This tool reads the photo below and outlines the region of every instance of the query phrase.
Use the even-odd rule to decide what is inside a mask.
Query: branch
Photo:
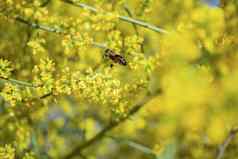
[[[128,15],[132,18],[133,18],[133,15],[130,10],[128,6],[125,5],[124,8]],[[139,36],[139,32],[136,24],[132,23],[132,24],[137,36]]]
[[[23,102],[31,102],[36,101],[42,99],[44,99],[48,97],[53,96],[53,92],[49,92],[47,93],[37,97],[34,97],[30,99],[24,99]]]
[[[34,85],[34,84],[23,81],[18,80],[9,78],[1,77],[0,76],[0,80],[6,81],[12,83],[23,86],[27,87],[31,87],[35,88],[43,86],[41,85]],[[43,95],[42,95],[39,97],[35,97],[32,99],[31,100],[43,99],[48,97],[54,94],[52,93],[54,92],[50,92],[48,93],[47,93]],[[27,99],[26,101],[28,101]]]
[[[50,92],[48,93],[47,93],[39,97],[39,99],[43,99],[48,97],[54,94],[52,93],[54,92]]]
[[[145,22],[140,20],[135,19],[130,17],[124,16],[119,16],[119,20],[134,24],[148,29],[154,31],[158,33],[165,33],[163,34],[169,33],[169,32],[163,29],[151,24]],[[99,11],[95,8],[86,4],[82,3],[75,3],[71,0],[60,0],[62,1],[69,4],[74,5],[74,6],[83,8],[90,11],[94,13],[98,13]]]
[[[29,87],[35,87],[33,88],[38,87],[40,87],[38,85],[34,85],[34,84],[23,81],[18,80],[9,78],[1,77],[0,76],[0,80],[2,80],[10,82],[15,84],[24,86]]]
[[[128,15],[132,18],[133,18],[133,15],[130,10],[128,6],[125,5],[124,8]],[[132,23],[134,29],[137,36],[139,36],[139,32],[136,24]],[[146,52],[144,50],[144,46],[142,41],[141,48],[142,53]]]
[[[121,138],[110,136],[106,136],[113,140],[119,143],[127,145],[130,147],[142,152],[145,154],[150,155],[156,156],[156,153],[150,148],[142,144],[132,140],[128,139]]]
[[[222,145],[219,146],[219,149],[216,159],[222,159],[223,155],[224,157],[225,150],[226,150],[228,146],[235,137],[236,136],[238,132],[238,128],[231,130],[229,134],[225,140]]]
[[[65,31],[58,28],[55,28],[51,27],[41,24],[36,23],[34,22],[30,22],[20,17],[16,17],[15,20],[22,23],[27,25],[35,29],[39,29],[44,31],[56,33],[66,34],[66,32],[63,32]]]
[[[137,104],[128,112],[127,116],[123,117],[120,118],[120,119],[110,123],[105,127],[98,133],[93,137],[87,141],[75,147],[69,154],[62,158],[63,159],[70,159],[76,156],[80,155],[83,150],[89,147],[95,143],[98,142],[104,138],[108,132],[115,128],[124,122],[128,119],[133,115],[137,113],[142,107],[152,99],[155,95],[146,97],[142,102]]]
[[[27,25],[35,29],[39,29],[44,31],[51,32],[59,34],[70,34],[68,33],[64,30],[59,28],[55,28],[45,25],[33,22],[30,22],[20,17],[16,17],[15,20],[19,22]],[[104,44],[96,42],[92,42],[92,45],[99,48],[105,49],[108,47]]]
[[[41,4],[40,7],[45,7],[49,4],[51,0],[47,0]]]

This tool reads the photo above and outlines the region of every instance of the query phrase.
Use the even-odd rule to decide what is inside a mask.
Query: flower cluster
[[[116,13],[112,13],[108,12],[110,13],[105,13],[97,14],[91,17],[92,29],[96,31],[108,31],[113,29],[116,25],[116,23],[118,19],[118,14]]]
[[[17,85],[9,84],[11,83],[7,83],[3,86],[5,87],[1,90],[1,95],[5,100],[9,102],[11,106],[16,106],[17,103],[22,101],[22,96],[21,91],[18,87]]]
[[[34,76],[34,81],[35,85],[39,86],[37,90],[39,93],[40,94],[46,94],[52,92],[54,82],[54,78],[55,64],[49,59],[41,59],[40,62],[40,64],[35,66],[33,70]]]
[[[11,71],[13,70],[11,67],[11,65],[9,61],[2,59],[0,59],[0,77],[3,78],[7,78],[11,75]]]
[[[0,147],[0,158],[5,159],[14,159],[15,157],[15,150],[12,146],[8,145],[3,146],[5,147]]]
[[[82,34],[78,32],[73,32],[70,34],[65,36],[62,41],[62,45],[64,48],[64,53],[67,54],[65,55],[70,57],[74,56],[78,56],[81,52],[83,52],[92,44],[92,40],[87,33]]]

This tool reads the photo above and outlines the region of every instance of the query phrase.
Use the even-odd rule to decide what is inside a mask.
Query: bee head
[[[111,52],[111,50],[110,49],[106,49],[104,53],[104,57],[109,57],[109,56]]]

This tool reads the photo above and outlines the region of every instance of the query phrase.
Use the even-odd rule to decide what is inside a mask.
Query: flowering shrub
[[[105,0],[1,0],[0,5],[0,129],[0,159],[25,159],[124,158],[143,159],[148,158],[163,159],[199,159],[210,158],[219,159],[223,158],[230,159],[236,158],[238,145],[237,135],[238,95],[238,1],[234,0],[227,1],[221,0],[220,5],[216,7],[212,7],[200,1],[194,0],[181,1],[175,0],[132,0],[128,1],[122,0],[115,1]]]

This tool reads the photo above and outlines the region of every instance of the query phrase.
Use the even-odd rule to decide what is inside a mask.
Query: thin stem
[[[58,28],[54,28],[49,26],[37,23],[31,22],[28,21],[20,17],[16,17],[16,19],[15,17],[16,21],[20,22],[29,26],[35,29],[39,29],[44,31],[51,32],[59,34],[70,34],[68,33],[62,29]],[[99,48],[105,49],[108,47],[105,44],[96,42],[92,42],[92,45]]]
[[[45,7],[49,4],[51,0],[47,0],[41,4],[40,7]]]
[[[0,79],[6,81],[16,84],[28,87],[38,87],[38,86],[31,83],[30,83],[23,81],[18,80],[9,78],[0,77]]]
[[[128,6],[125,5],[124,8],[128,15],[132,18],[133,18],[133,15],[130,10]],[[137,36],[139,36],[139,32],[136,24],[132,23],[132,24]]]
[[[124,8],[128,15],[129,16],[132,18],[133,18],[133,15],[128,6],[125,5]],[[136,24],[132,23],[134,29],[137,36],[139,36],[139,32]],[[141,48],[142,53],[146,52],[144,50],[144,46],[142,41]]]
[[[32,28],[37,29],[43,30],[49,32],[60,33],[65,34],[67,33],[62,30],[58,28],[56,28],[50,27],[45,25],[32,22],[30,22],[20,17],[16,17],[16,19],[15,17],[16,21],[20,22],[32,27]]]
[[[54,92],[50,92],[48,93],[47,93],[39,97],[39,99],[43,99],[48,97],[54,94],[52,93]]]
[[[128,112],[127,116],[121,117],[120,119],[110,123],[105,127],[97,134],[93,137],[87,141],[75,147],[69,154],[62,158],[63,159],[70,159],[76,156],[79,156],[82,151],[95,143],[103,139],[106,135],[109,132],[113,129],[120,125],[120,124],[124,122],[128,119],[133,115],[137,113],[146,103],[150,101],[150,100],[153,96],[152,95],[147,97],[141,102],[142,103],[137,104]]]
[[[53,92],[49,92],[40,96],[35,97],[28,99],[23,100],[23,102],[31,102],[39,100],[46,99],[48,97],[52,96],[53,94]]]
[[[161,33],[168,34],[169,32],[154,25],[152,25],[148,23],[138,20],[125,16],[120,16],[119,19],[121,19],[123,21],[138,25],[139,26],[143,27],[156,32]]]
[[[96,42],[92,42],[92,45],[99,48],[103,49],[107,49],[107,46],[105,44]]]
[[[147,23],[143,21],[139,20],[126,16],[119,16],[119,18],[122,22],[123,21],[137,25],[148,29],[154,31],[158,33],[163,33],[165,34],[170,33],[164,29],[158,27],[154,25]],[[71,0],[60,0],[62,1],[69,4],[89,10],[94,13],[98,13],[99,11],[95,8],[89,5],[82,3],[75,3]]]
[[[156,156],[155,152],[150,148],[142,144],[132,140],[128,139],[126,139],[118,137],[110,136],[106,136],[113,140],[119,143],[128,145],[130,147],[140,151],[146,154]]]
[[[225,140],[222,145],[220,145],[218,153],[216,159],[222,159],[228,146],[235,137],[238,132],[238,128],[236,129],[231,130],[229,134]]]

